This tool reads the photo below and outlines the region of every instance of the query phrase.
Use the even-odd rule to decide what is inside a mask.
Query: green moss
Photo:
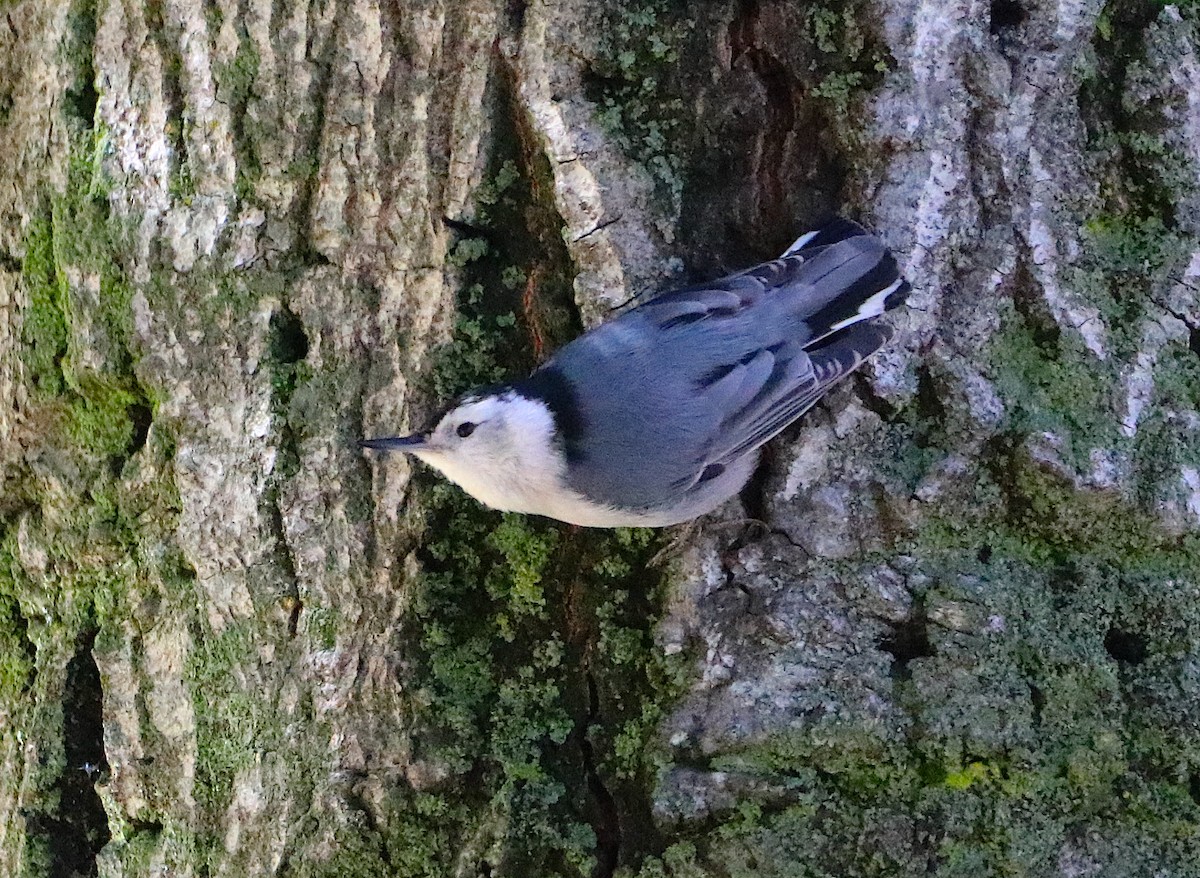
[[[869,797],[907,787],[915,781],[915,775],[904,763],[906,752],[885,737],[827,721],[811,729],[793,734],[781,734],[752,747],[723,754],[711,762],[712,769],[768,776],[773,775],[788,777],[803,784],[823,781],[850,797]]]
[[[33,646],[28,637],[27,628],[28,624],[21,612],[17,599],[15,584],[6,570],[0,570],[0,706],[12,713],[17,712],[17,706],[29,689],[34,671]],[[0,553],[0,563],[4,563],[4,556]],[[12,563],[9,558],[6,567]]]
[[[644,859],[636,873],[628,869],[618,869],[613,878],[708,878],[712,873],[698,862],[696,846],[689,842],[681,842],[672,845],[665,850],[660,857],[649,857]]]
[[[433,756],[465,771],[483,752],[508,783],[540,784],[545,778],[537,759],[543,742],[561,743],[568,724],[558,703],[559,687],[553,680],[562,659],[562,647],[548,627],[541,581],[557,540],[557,533],[547,525],[536,526],[517,516],[498,517],[481,511],[454,489],[440,484],[432,489],[432,497],[440,499],[442,519],[429,546],[428,574],[414,607],[423,629],[421,641],[432,716],[437,716],[444,742]],[[510,668],[507,678],[497,675],[496,666]],[[464,546],[477,546],[477,552],[462,552]],[[510,660],[498,659],[498,651]]]
[[[984,762],[974,761],[965,766],[961,769],[948,772],[943,782],[946,786],[956,790],[966,790],[976,783],[986,780],[994,776],[996,769]]]
[[[494,578],[487,579],[489,590],[493,596],[505,602],[513,615],[544,616],[545,596],[542,581],[547,564],[557,543],[557,533],[553,531],[536,532],[527,525],[523,516],[506,515],[501,522],[487,537],[488,546],[501,554],[504,573],[497,583]]]
[[[52,852],[52,840],[44,836],[36,835],[27,835],[25,845],[21,857],[21,867],[20,878],[44,878],[51,874]]]
[[[1098,182],[1102,207],[1085,225],[1082,238],[1083,251],[1068,275],[1074,291],[1099,307],[1106,322],[1112,351],[1128,359],[1142,346],[1141,326],[1156,293],[1190,256],[1191,242],[1176,220],[1177,208],[1194,185],[1195,173],[1190,160],[1166,141],[1162,131],[1174,112],[1164,97],[1134,100],[1135,83],[1146,80],[1147,29],[1161,16],[1164,4],[1108,0],[1100,14],[1086,71],[1080,82],[1079,107],[1087,127],[1089,175]]]
[[[114,839],[112,854],[117,858],[127,875],[148,874],[155,857],[164,844],[160,832],[146,831],[135,831],[119,840]]]
[[[22,315],[22,355],[46,424],[60,430],[62,443],[96,457],[119,456],[127,451],[135,431],[133,408],[148,408],[149,400],[132,373],[132,335],[131,292],[115,256],[123,231],[109,221],[105,182],[98,169],[96,148],[103,142],[103,133],[76,136],[68,166],[67,189],[48,195],[45,213],[29,224],[21,273],[30,304]],[[96,280],[95,300],[87,291],[72,289],[68,279],[72,275]],[[81,366],[85,358],[90,364],[100,357],[100,369]],[[76,347],[81,342],[88,347],[86,359]],[[75,338],[78,331],[86,331],[86,337]]]
[[[489,747],[503,777],[500,793],[551,806],[558,802],[566,792],[563,784],[552,779],[542,761],[542,749],[547,744],[562,745],[573,727],[573,722],[562,701],[562,693],[558,684],[539,676],[534,665],[526,665],[498,686],[490,718],[491,725]],[[514,827],[519,834],[532,827]]]
[[[24,259],[22,265],[22,279],[27,291],[28,305],[21,318],[23,357],[32,388],[38,393],[48,396],[56,396],[64,390],[61,361],[66,352],[67,332],[64,314],[66,294],[65,279],[61,277],[54,257],[52,223],[49,216],[41,216],[32,221],[26,234]]]
[[[1012,529],[1012,546],[1021,548],[1031,562],[1040,563],[1071,557],[1089,557],[1112,563],[1131,562],[1157,549],[1160,545],[1154,522],[1146,516],[1127,509],[1116,494],[1098,491],[1078,491],[1061,476],[1051,472],[1019,451],[1005,458],[1011,480],[1007,497],[1007,523]]]
[[[417,871],[409,872],[391,864],[384,844],[377,831],[370,827],[363,817],[352,822],[338,833],[332,855],[324,861],[298,863],[294,868],[294,874],[308,878],[359,878],[376,875],[419,876],[433,878],[437,874]],[[414,851],[419,857],[429,850],[427,837],[417,837]]]
[[[1174,260],[1183,249],[1182,235],[1164,225],[1163,220],[1158,216],[1140,217],[1133,215],[1107,215],[1094,218],[1084,226],[1084,241],[1088,257],[1098,272],[1118,285],[1135,284],[1140,289],[1144,275],[1157,271]]]
[[[194,698],[197,752],[195,793],[197,804],[206,811],[209,822],[216,824],[230,801],[237,772],[253,764],[255,755],[271,747],[267,734],[271,725],[261,716],[266,707],[233,674],[253,649],[255,640],[252,622],[233,622],[222,632],[197,639],[188,657],[186,678]]]
[[[1167,413],[1185,411],[1200,398],[1200,357],[1185,341],[1176,341],[1167,345],[1160,351],[1155,383],[1154,407]]]
[[[517,157],[498,157],[476,194],[476,215],[473,222],[486,237],[469,235],[457,239],[448,256],[448,263],[461,271],[462,284],[451,341],[434,352],[429,392],[441,403],[470,389],[529,372],[548,352],[578,331],[578,320],[571,311],[572,294],[569,266],[557,221],[551,221],[548,200],[552,191],[544,156],[536,157],[518,152]],[[500,140],[510,148],[519,150],[524,136],[512,129],[511,118],[500,126]]]
[[[1160,504],[1163,497],[1177,496],[1180,489],[1180,473],[1183,467],[1192,466],[1200,459],[1200,438],[1190,431],[1180,429],[1178,413],[1189,411],[1200,397],[1200,359],[1184,343],[1175,343],[1165,346],[1160,353],[1155,374],[1154,398],[1138,427],[1134,440],[1133,463],[1137,499],[1141,508],[1151,512]]]
[[[857,769],[846,773],[819,761],[794,767],[786,805],[762,808],[745,801],[693,842],[706,874],[804,876],[893,875],[933,861],[939,875],[1036,874],[1053,867],[1074,824],[1089,818],[1094,826],[1144,828],[1183,825],[1198,809],[1179,785],[1166,795],[1142,786],[1119,738],[1103,730],[1090,739],[1086,733],[1077,736],[1078,745],[1061,757],[1037,764],[1011,753],[918,773],[904,767],[912,759],[901,750],[876,752],[876,769],[863,777]],[[1196,838],[1195,827],[1188,827],[1174,844],[1185,850]],[[928,827],[929,834],[913,835],[916,826]]]
[[[1108,0],[1099,16],[1085,73],[1080,82],[1080,110],[1087,127],[1089,151],[1102,169],[1101,192],[1116,215],[1131,214],[1143,219],[1158,218],[1169,228],[1174,226],[1175,199],[1171,195],[1191,185],[1187,158],[1167,146],[1163,138],[1164,103],[1158,99],[1144,101],[1131,98],[1129,85],[1146,75],[1147,28],[1161,17],[1165,4],[1123,0]]]
[[[1117,355],[1130,359],[1143,346],[1142,321],[1153,298],[1152,293],[1163,277],[1190,257],[1190,242],[1187,235],[1165,224],[1162,216],[1131,213],[1096,216],[1085,225],[1082,237],[1083,251],[1080,259],[1070,270],[1073,291],[1098,307],[1109,331],[1109,345]]]
[[[237,22],[238,48],[232,60],[214,66],[214,76],[217,86],[218,99],[230,108],[230,117],[233,129],[237,172],[235,188],[239,199],[247,200],[254,197],[257,184],[263,172],[257,144],[270,140],[274,132],[261,130],[262,126],[259,117],[248,112],[253,86],[258,76],[261,60],[257,49],[242,24]],[[210,33],[215,34],[221,25],[210,23]],[[209,7],[209,15],[221,16],[216,7]]]
[[[1081,831],[1124,840],[1155,868],[1188,859],[1200,843],[1195,785],[1200,765],[1200,736],[1178,703],[1180,686],[1194,686],[1194,645],[1200,635],[1200,614],[1191,598],[1200,575],[1200,542],[1163,533],[1155,518],[1108,494],[1080,491],[1020,453],[1000,451],[1001,503],[947,527],[920,532],[917,542],[887,552],[919,560],[906,572],[929,647],[894,675],[892,701],[907,713],[903,723],[875,723],[837,716],[704,762],[705,768],[764,780],[702,826],[685,826],[677,838],[694,846],[687,863],[704,874],[801,876],[894,875],[933,865],[938,875],[1039,874],[1054,870],[1064,846]],[[661,861],[649,859],[643,874],[670,874]]]
[[[222,99],[232,107],[244,109],[245,104],[249,97],[251,87],[258,75],[260,59],[257,49],[244,32],[239,35],[238,50],[232,60],[217,66],[215,74]]]
[[[866,23],[872,21],[871,13],[866,4],[854,1],[834,8],[818,4],[810,6],[805,13],[805,24],[802,37],[812,58],[809,70],[818,77],[810,92],[813,97],[824,103],[831,116],[842,126],[851,125],[859,100],[879,85],[890,68],[891,60],[886,46]],[[843,136],[855,137],[848,132]]]
[[[1117,377],[1085,349],[1079,339],[1046,331],[1029,317],[1004,304],[1000,304],[1002,330],[994,336],[987,352],[993,381],[1006,406],[1006,425],[1015,432],[1025,434],[1052,433],[1065,442],[1066,459],[1084,467],[1091,449],[1109,446],[1117,436],[1111,406]]]
[[[474,387],[498,382],[508,376],[508,370],[498,363],[500,349],[505,343],[504,333],[516,323],[511,312],[492,315],[484,311],[485,289],[482,284],[472,284],[466,291],[466,300],[456,316],[453,339],[435,353],[432,376],[432,390],[439,399],[450,399]],[[468,239],[467,246],[481,239]],[[460,243],[455,252],[462,248]]]
[[[70,420],[66,427],[66,435],[74,445],[98,456],[118,456],[129,447],[133,437],[134,425],[129,413],[130,407],[141,403],[142,398],[124,386],[100,379],[89,378],[80,383],[85,395],[73,402],[70,408]]]
[[[596,118],[618,147],[648,170],[667,205],[679,205],[683,189],[683,158],[677,144],[684,132],[685,102],[670,77],[688,34],[695,23],[667,0],[641,0],[632,4],[613,4],[605,13],[601,43],[585,85],[589,97],[597,106]]]
[[[335,608],[305,605],[303,615],[303,624],[320,649],[333,649],[336,645],[336,637],[341,621],[341,615]]]

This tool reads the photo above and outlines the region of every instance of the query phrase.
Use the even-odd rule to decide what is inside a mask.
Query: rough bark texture
[[[0,5],[0,593],[0,874],[37,876],[788,876],[923,875],[1200,875],[1200,9],[1190,0],[828,0],[718,4],[552,2],[18,0]],[[916,289],[888,351],[775,444],[742,503],[679,533],[583,532],[485,511],[401,459],[366,460],[353,445],[359,435],[404,430],[467,385],[517,373],[629,295],[760,261],[833,210],[864,220],[894,247]]]

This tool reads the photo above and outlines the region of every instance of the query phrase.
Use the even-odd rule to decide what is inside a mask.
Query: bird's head
[[[370,439],[359,442],[362,447],[383,451],[402,451],[413,455],[435,468],[483,503],[497,509],[540,513],[539,493],[561,483],[565,465],[552,414],[542,401],[525,397],[511,388],[468,394],[442,415],[431,429],[407,436]]]

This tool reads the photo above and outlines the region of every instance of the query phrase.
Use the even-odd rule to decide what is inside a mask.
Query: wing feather
[[[857,369],[889,339],[891,333],[885,326],[872,324],[856,326],[809,352],[801,350],[782,362],[787,365],[781,375],[764,382],[757,393],[742,407],[727,417],[705,459],[705,465],[728,465],[734,460],[768,442],[807,411],[834,385]]]

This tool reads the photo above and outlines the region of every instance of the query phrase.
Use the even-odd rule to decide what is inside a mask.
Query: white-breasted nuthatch
[[[855,223],[839,219],[798,239],[780,258],[713,282],[668,292],[638,304],[568,344],[525,380],[466,394],[430,430],[408,436],[362,440],[363,448],[407,451],[432,466],[484,504],[502,510],[538,514],[585,526],[665,526],[701,516],[737,494],[752,476],[762,446],[813,406],[833,384],[850,374],[887,341],[891,330],[875,318],[903,301],[909,288],[884,244]]]

